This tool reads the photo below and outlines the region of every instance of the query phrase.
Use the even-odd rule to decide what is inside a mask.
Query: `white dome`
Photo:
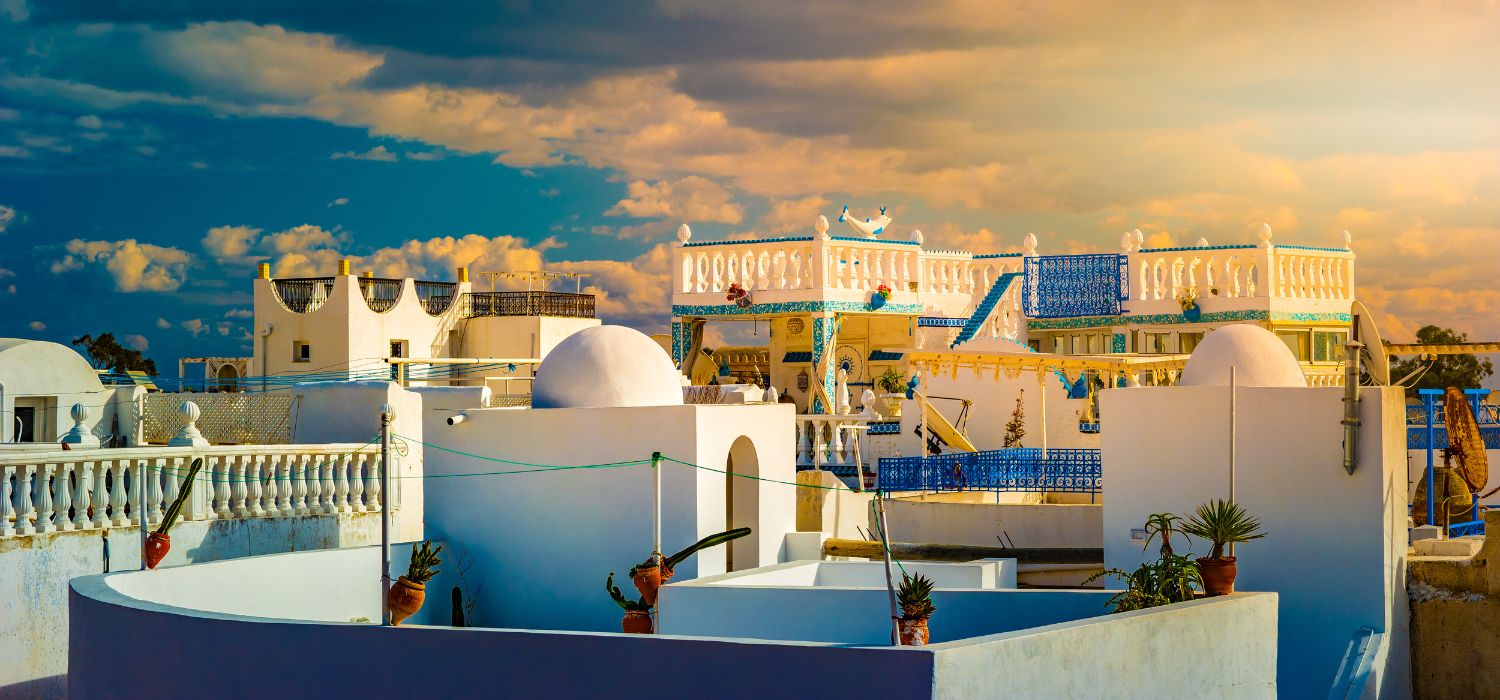
[[[1238,386],[1276,387],[1306,387],[1306,379],[1295,357],[1287,346],[1273,333],[1261,327],[1247,324],[1237,324],[1223,327],[1208,334],[1193,351],[1179,381],[1181,386],[1229,386],[1229,367],[1236,367],[1235,381]]]
[[[539,367],[533,385],[532,407],[537,408],[623,407],[677,405],[683,404],[679,373],[659,344],[640,332],[623,326],[602,325],[577,332],[566,338],[553,349]]]

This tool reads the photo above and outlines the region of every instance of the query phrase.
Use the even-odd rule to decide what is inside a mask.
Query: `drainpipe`
[[[267,385],[268,347],[268,336],[273,332],[274,324],[268,323],[260,335],[262,348],[261,378],[262,390],[263,392],[267,390]]]
[[[7,413],[5,410],[5,388],[3,382],[0,382],[0,443],[8,442],[4,436],[6,428],[10,423],[6,418]]]
[[[1344,417],[1342,421],[1344,428],[1343,450],[1344,454],[1344,467],[1347,473],[1352,475],[1358,466],[1357,437],[1361,423],[1358,416],[1360,363],[1361,358],[1360,351],[1365,345],[1352,337],[1346,344],[1346,365],[1344,401]],[[1430,491],[1428,497],[1431,502],[1432,496]]]

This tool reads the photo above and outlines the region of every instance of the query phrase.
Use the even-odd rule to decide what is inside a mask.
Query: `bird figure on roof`
[[[879,216],[874,218],[866,218],[863,222],[849,216],[849,209],[846,204],[837,220],[846,223],[857,232],[868,238],[873,238],[882,233],[892,220],[886,213],[886,207],[882,206],[879,209]]]

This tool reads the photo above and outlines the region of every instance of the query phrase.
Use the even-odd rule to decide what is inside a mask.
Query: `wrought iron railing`
[[[403,280],[397,279],[365,277],[360,277],[359,282],[360,289],[368,307],[374,312],[383,313],[393,307],[400,299],[403,288]]]
[[[453,302],[457,283],[442,282],[416,281],[415,285],[417,294],[427,314],[433,316],[439,316],[446,312]]]
[[[464,294],[464,316],[468,318],[477,317],[522,316],[551,316],[585,318],[595,318],[595,299],[594,295],[541,291],[505,291],[501,292],[473,292]]]
[[[889,491],[987,491],[1099,493],[1102,489],[1102,470],[1099,449],[1047,449],[1033,448],[1010,448],[968,453],[954,453],[920,457],[883,458],[879,460],[879,488]]]
[[[273,288],[282,305],[291,311],[299,313],[311,312],[325,303],[331,294],[335,278],[324,277],[322,278],[290,278],[273,280]]]

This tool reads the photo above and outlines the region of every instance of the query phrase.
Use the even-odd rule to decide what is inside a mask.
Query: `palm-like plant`
[[[1203,584],[1198,566],[1192,557],[1165,553],[1158,561],[1144,563],[1133,572],[1127,572],[1121,569],[1107,569],[1086,579],[1085,585],[1106,575],[1123,580],[1127,588],[1111,598],[1109,602],[1115,612],[1125,612],[1192,600],[1197,589],[1202,588]]]
[[[1171,544],[1171,536],[1175,533],[1184,532],[1178,525],[1183,519],[1170,513],[1163,512],[1150,515],[1143,528],[1147,535],[1147,539],[1143,547],[1143,551],[1150,545],[1151,541],[1159,535],[1161,542],[1160,553],[1164,557],[1175,553]]]
[[[905,390],[906,378],[904,374],[893,368],[887,370],[876,379],[876,383],[878,387],[887,393],[899,393]]]
[[[929,617],[934,613],[936,608],[932,602],[931,595],[935,585],[932,580],[919,573],[913,576],[903,572],[902,581],[897,591],[898,604],[902,611],[903,618],[910,620],[925,619]]]
[[[1232,501],[1217,499],[1200,505],[1181,528],[1182,532],[1210,541],[1212,546],[1209,558],[1224,559],[1224,549],[1228,544],[1241,543],[1264,537],[1268,534],[1262,531],[1260,520],[1252,516],[1240,505]]]

